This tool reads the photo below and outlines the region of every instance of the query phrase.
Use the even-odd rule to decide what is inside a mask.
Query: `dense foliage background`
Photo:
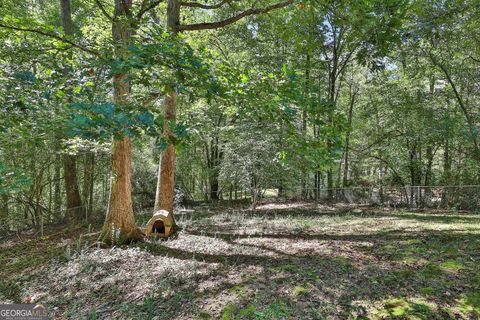
[[[367,0],[359,1],[311,1],[295,2],[268,13],[248,16],[224,28],[174,34],[168,32],[165,16],[168,1],[133,1],[132,9],[139,17],[126,58],[119,59],[113,52],[115,45],[110,36],[113,5],[110,1],[71,0],[73,22],[71,35],[62,27],[60,3],[56,1],[16,1],[3,0],[0,9],[0,229],[9,230],[46,224],[104,211],[107,205],[111,172],[110,150],[111,138],[129,136],[133,142],[133,205],[137,209],[152,207],[155,200],[159,155],[167,144],[174,144],[177,153],[175,179],[177,202],[242,198],[246,196],[255,201],[268,190],[275,190],[279,197],[314,199],[322,190],[355,186],[382,186],[389,187],[479,184],[479,145],[480,13],[478,1]],[[271,5],[272,1],[224,1],[225,5],[212,9],[187,6],[182,12],[181,23],[222,20],[253,6]],[[128,105],[112,103],[112,74],[129,73],[132,89]],[[165,119],[162,107],[166,93],[179,93],[176,120]],[[80,212],[66,202],[66,183],[68,179],[75,184],[81,199]],[[167,121],[175,134],[165,134],[164,129]]]

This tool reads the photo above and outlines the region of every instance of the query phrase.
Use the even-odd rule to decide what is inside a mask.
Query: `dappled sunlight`
[[[158,319],[186,319],[199,318],[251,319],[266,315],[270,318],[316,319],[326,317],[337,319],[366,316],[372,319],[399,317],[418,317],[427,319],[468,318],[478,313],[478,297],[475,293],[480,283],[479,252],[480,248],[478,216],[461,214],[433,214],[405,212],[359,211],[325,213],[301,209],[297,212],[288,208],[272,212],[226,211],[194,214],[179,220],[184,229],[173,239],[149,241],[135,246],[110,249],[92,249],[67,259],[62,259],[38,271],[37,275],[25,283],[22,293],[22,301],[38,301],[53,305],[54,315],[66,317],[75,314],[88,317],[94,309],[98,318],[129,318],[135,315],[156,315]]]
[[[227,241],[222,239],[220,234],[215,233],[211,236],[204,236],[192,235],[181,233],[175,241],[170,241],[159,244],[168,248],[185,252],[190,252],[193,254],[227,255],[233,255],[244,254],[260,256],[269,254],[267,251],[260,248],[256,248],[233,243],[232,241]]]
[[[58,304],[67,301],[77,301],[83,303],[74,303],[68,311],[81,314],[92,309],[102,310],[108,305],[111,298],[116,299],[118,303],[125,302],[141,302],[146,297],[153,295],[159,298],[166,298],[172,293],[177,281],[187,281],[208,274],[219,265],[202,263],[194,260],[189,261],[166,257],[155,256],[147,252],[135,248],[121,249],[97,249],[85,254],[80,255],[65,263],[56,263],[51,266],[35,281],[30,282],[23,298],[25,301]],[[103,311],[113,311],[108,309]]]
[[[480,319],[480,11],[479,0],[444,1],[424,0],[305,1],[301,0],[56,0],[0,0],[0,302],[2,315],[32,307],[53,319],[198,320],[407,320]]]

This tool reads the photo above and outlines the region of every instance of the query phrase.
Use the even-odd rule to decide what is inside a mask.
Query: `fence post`
[[[421,190],[420,186],[417,186],[418,201],[417,206],[417,207],[421,207],[422,205],[422,201]]]

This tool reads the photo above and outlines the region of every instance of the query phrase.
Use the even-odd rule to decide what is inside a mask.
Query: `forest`
[[[46,319],[480,319],[480,0],[0,0],[0,312],[0,319],[17,304],[44,309]]]

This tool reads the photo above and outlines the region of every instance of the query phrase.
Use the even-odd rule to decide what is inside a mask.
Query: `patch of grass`
[[[252,319],[261,320],[284,319],[288,319],[291,313],[287,304],[287,300],[281,298],[276,300],[272,303],[265,306],[260,306],[257,304],[251,303],[244,307],[237,310],[234,305],[231,303],[224,307],[220,315],[220,320],[229,320]]]
[[[127,303],[122,303],[122,304],[119,309],[122,314],[128,314],[131,308],[130,307]]]
[[[278,299],[269,305],[261,311],[256,311],[255,314],[255,318],[264,320],[289,318],[290,314],[288,306],[286,300],[282,299]]]
[[[462,264],[461,265],[458,261],[450,260],[448,261],[446,261],[440,264],[440,268],[445,271],[452,272],[456,272],[464,268]]]
[[[422,240],[418,239],[410,239],[405,242],[409,245],[421,245],[423,243]]]
[[[420,292],[425,295],[432,296],[438,293],[438,290],[432,287],[425,287],[420,289]]]
[[[96,310],[92,310],[94,311],[89,312],[86,317],[86,319],[91,320],[96,320],[97,318],[97,314]]]
[[[472,279],[472,284],[474,284],[476,286],[480,287],[480,273],[478,273],[474,275]]]
[[[275,268],[271,268],[275,271],[281,271],[294,274],[298,272],[298,267],[296,264],[286,263],[273,267]]]
[[[293,297],[298,297],[303,295],[307,295],[310,291],[310,289],[309,289],[304,286],[297,286],[293,288],[292,293]]]
[[[234,294],[241,295],[245,292],[245,288],[243,286],[239,285],[236,285],[228,289],[229,292]]]
[[[384,309],[379,316],[385,317],[385,316],[403,319],[423,319],[427,320],[435,317],[435,315],[430,307],[425,304],[412,302],[402,299],[392,299],[384,302]]]
[[[340,256],[336,256],[331,259],[332,263],[336,264],[338,268],[339,268],[343,271],[350,271],[353,267],[353,266],[350,259],[346,257]]]
[[[211,315],[208,313],[204,311],[202,311],[201,313],[200,311],[198,318],[201,320],[208,320],[213,319],[212,315]]]
[[[420,270],[419,273],[420,277],[428,280],[433,278],[438,277],[442,275],[442,270],[438,265],[433,263],[429,263]]]
[[[7,299],[12,301],[15,303],[20,303],[21,301],[21,290],[19,286],[14,282],[13,281],[1,280],[0,278],[0,295],[1,295]]]
[[[389,286],[397,286],[401,285],[405,283],[405,281],[410,279],[414,276],[415,272],[412,270],[406,269],[403,269],[399,270],[395,270],[390,273],[387,275],[382,279],[385,284]]]
[[[477,317],[480,316],[480,292],[472,292],[465,296],[460,299],[460,310],[466,313],[472,313],[476,315]]]
[[[237,318],[244,319],[251,319],[255,317],[255,313],[257,310],[256,306],[253,304],[248,304],[247,306],[239,310]]]
[[[185,301],[190,301],[194,299],[194,292],[189,292],[181,291],[176,293],[167,301],[166,302],[171,305],[172,308],[177,310],[181,309]]]
[[[234,320],[235,318],[235,308],[233,304],[228,304],[221,312],[221,320]]]

